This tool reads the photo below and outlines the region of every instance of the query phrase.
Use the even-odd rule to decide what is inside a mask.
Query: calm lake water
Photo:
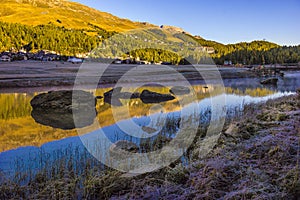
[[[97,145],[97,156],[107,159],[107,150],[111,149],[111,145],[121,140],[129,141],[135,144],[138,148],[139,152],[149,151],[158,140],[163,141],[161,145],[176,137],[176,134],[182,126],[185,119],[190,119],[195,113],[200,115],[199,122],[201,126],[208,122],[214,122],[226,117],[228,118],[236,116],[243,110],[243,106],[250,103],[258,103],[270,99],[292,94],[300,87],[300,72],[292,72],[286,74],[284,78],[280,79],[277,86],[262,86],[257,79],[253,78],[245,79],[229,79],[224,81],[225,89],[225,93],[220,90],[220,86],[216,85],[206,85],[200,82],[193,82],[193,89],[196,95],[197,99],[181,106],[179,102],[181,97],[177,97],[173,100],[164,102],[158,104],[148,103],[144,103],[139,99],[120,99],[119,105],[112,105],[107,103],[102,99],[98,100],[96,105],[97,115],[91,125],[77,129],[66,130],[45,125],[36,122],[31,113],[32,109],[30,105],[30,100],[36,95],[42,92],[28,93],[0,93],[0,172],[6,176],[10,177],[20,171],[33,173],[40,170],[51,163],[66,156],[74,162],[83,162],[91,156],[85,146],[93,146]],[[145,138],[140,138],[141,136],[132,128],[132,134],[127,134],[126,126],[131,123],[134,123],[136,127],[141,129],[143,133],[147,133]],[[138,88],[140,92],[145,89],[162,93],[169,93],[169,88],[149,86],[149,87]],[[101,88],[96,91],[90,91],[97,95],[102,95],[112,88]],[[217,114],[212,117],[212,113]],[[117,112],[117,116],[113,115]]]

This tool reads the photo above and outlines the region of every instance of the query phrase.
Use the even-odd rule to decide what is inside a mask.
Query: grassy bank
[[[125,191],[122,196],[115,195],[113,199],[214,199],[297,199],[300,195],[299,156],[300,146],[299,142],[300,126],[300,96],[291,96],[269,101],[267,103],[255,106],[253,105],[247,107],[244,112],[244,117],[235,120],[221,136],[214,150],[206,158],[201,160],[195,155],[192,163],[186,167],[182,167],[178,166],[169,170],[165,177],[153,180],[150,175],[136,182],[130,190]]]
[[[17,173],[14,180],[6,180],[0,173],[0,199],[126,199],[245,199],[296,199],[300,194],[299,164],[300,96],[295,95],[274,100],[270,100],[266,103],[246,106],[243,114],[227,125],[213,150],[207,157],[200,159],[197,153],[197,145],[201,144],[201,130],[198,134],[199,138],[190,150],[191,160],[189,164],[184,166],[179,162],[158,171],[129,178],[123,177],[121,173],[111,169],[104,171],[99,163],[83,154],[78,154],[76,159],[62,154],[58,156],[55,163],[51,163],[42,170],[27,183],[22,182],[24,173],[20,177]],[[84,163],[85,168],[80,167],[80,163],[73,162],[77,159]],[[28,178],[30,174],[24,174]]]

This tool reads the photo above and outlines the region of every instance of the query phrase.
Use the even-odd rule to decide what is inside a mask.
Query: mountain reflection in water
[[[45,143],[77,135],[76,129],[68,130],[62,130],[58,128],[43,125],[36,122],[31,115],[32,109],[30,105],[30,100],[39,93],[26,94],[16,93],[14,94],[0,94],[0,102],[2,106],[0,108],[0,152],[24,146],[40,146]],[[155,111],[153,104],[145,104],[139,99],[120,99],[123,105],[116,107],[104,102],[104,99],[97,99],[96,109],[98,114],[96,119],[102,128],[116,123],[115,119],[113,115],[113,110],[117,108],[118,114],[117,119],[122,120],[134,117],[136,118],[149,115],[150,113],[159,112],[166,112],[164,113],[178,111],[182,108],[177,99],[165,102],[159,104],[161,108]],[[277,92],[265,88],[247,89],[243,90],[235,89],[229,87],[225,89],[227,94],[235,94],[241,96],[261,97],[274,94]],[[195,91],[199,100],[207,98],[211,95],[214,96],[221,94],[217,86],[210,86],[196,85],[192,87]],[[169,88],[148,87],[147,89],[165,94],[169,92]],[[101,96],[112,88],[101,88],[96,91],[95,96]],[[85,129],[90,132],[93,131],[92,125],[91,128],[87,127]],[[132,92],[137,92],[132,89]],[[139,90],[142,91],[144,87]]]
[[[0,95],[0,172],[6,173],[13,173],[17,171],[36,170],[42,169],[46,165],[52,162],[57,161],[61,158],[72,160],[79,165],[83,162],[76,162],[76,160],[84,158],[91,157],[84,146],[82,145],[82,141],[89,142],[91,146],[95,138],[101,143],[101,138],[108,138],[111,143],[118,142],[131,150],[142,152],[154,150],[169,142],[173,138],[180,127],[182,106],[179,103],[181,97],[179,95],[176,99],[156,104],[145,104],[139,98],[135,99],[120,99],[120,104],[116,106],[108,104],[102,99],[98,99],[96,106],[97,115],[94,122],[100,125],[102,133],[93,125],[78,129],[65,130],[37,123],[31,116],[32,110],[30,103],[31,99],[40,93],[8,93]],[[188,108],[192,104],[196,104],[200,107],[201,122],[211,120],[210,109],[212,99],[219,99],[226,98],[227,116],[235,116],[238,112],[242,111],[244,105],[250,103],[256,103],[286,95],[292,94],[300,85],[299,72],[297,76],[287,74],[285,79],[279,81],[278,87],[266,87],[259,85],[257,80],[250,79],[234,80],[224,80],[226,94],[223,94],[221,89],[216,85],[193,85],[193,89],[197,96],[197,101],[190,103],[184,105]],[[125,124],[131,120],[138,126],[147,134],[156,136],[143,139],[138,138],[128,135],[122,131],[116,123]],[[136,92],[141,93],[144,89],[165,94],[169,94],[169,88],[165,87],[146,87],[137,89],[133,88],[126,88],[133,93]],[[101,96],[113,88],[99,88],[94,92],[94,96]],[[101,148],[109,148],[111,144],[103,143],[99,150],[101,155]],[[79,130],[84,130],[84,134],[78,137]],[[116,110],[119,116],[113,115]],[[165,123],[162,123],[162,118],[166,119]],[[190,115],[194,112],[191,110]],[[128,145],[125,141],[129,141]]]
[[[176,103],[168,102],[164,105],[164,113],[159,112],[149,114],[149,107],[144,108],[136,99],[134,102],[128,101],[128,105],[133,105],[136,116],[130,119],[125,119],[119,122],[124,125],[128,123],[132,119],[139,127],[150,127],[161,130],[159,134],[149,139],[142,139],[130,136],[123,132],[114,122],[112,118],[111,107],[100,102],[97,106],[98,114],[97,119],[102,122],[101,131],[90,129],[89,133],[78,137],[76,130],[71,130],[65,131],[40,125],[35,123],[36,130],[52,130],[43,134],[55,134],[61,132],[65,132],[76,137],[68,137],[64,139],[53,141],[53,136],[48,138],[53,142],[46,142],[40,147],[35,147],[29,146],[7,151],[0,153],[0,170],[9,174],[19,170],[20,166],[15,165],[15,161],[22,162],[21,165],[24,169],[28,169],[34,166],[39,169],[46,166],[45,164],[53,162],[58,159],[57,155],[61,154],[70,158],[76,158],[76,154],[80,153],[85,155],[89,154],[82,142],[91,146],[96,145],[98,148],[98,156],[106,156],[104,149],[109,149],[112,143],[119,141],[128,141],[134,143],[138,148],[140,152],[149,151],[149,146],[154,149],[156,145],[160,146],[169,142],[169,138],[174,137],[178,129],[181,115],[180,108]],[[291,93],[271,92],[267,90],[263,90],[259,89],[258,95],[264,93],[268,95],[262,97],[242,96],[235,94],[217,94],[211,98],[203,98],[197,102],[201,110],[200,113],[202,122],[209,120],[209,110],[212,98],[219,99],[225,95],[227,101],[226,106],[229,110],[241,110],[245,104],[261,102],[271,98],[276,98],[285,95],[293,94]],[[167,118],[165,126],[161,127],[161,118]],[[19,130],[27,126],[11,127]],[[40,137],[43,142],[43,137],[39,134],[36,138]],[[10,123],[11,119],[5,121]],[[103,112],[99,112],[100,107]],[[41,159],[44,163],[39,163]],[[193,107],[187,104],[187,107]],[[63,154],[67,151],[67,155]],[[90,128],[86,127],[88,131]],[[240,91],[235,92],[240,93]]]

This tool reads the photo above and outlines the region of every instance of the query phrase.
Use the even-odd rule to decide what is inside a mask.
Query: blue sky
[[[205,0],[135,0],[72,0],[84,4],[102,11],[108,12],[119,17],[126,18],[135,21],[146,21],[158,25],[164,24],[177,26],[182,28],[194,35],[199,35],[206,39],[213,40],[227,44],[244,41],[261,40],[265,39],[269,41],[277,43],[281,45],[300,45],[300,0]]]

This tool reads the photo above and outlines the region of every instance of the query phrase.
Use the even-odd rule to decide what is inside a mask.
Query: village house
[[[10,62],[11,60],[11,58],[7,55],[2,55],[0,59],[0,61],[5,62]]]
[[[42,61],[55,61],[59,60],[60,56],[56,54],[51,53],[47,53],[49,54],[45,54],[42,58]]]
[[[215,53],[215,49],[212,47],[205,46],[203,47],[205,51],[209,54]]]
[[[0,54],[0,61],[14,61],[31,60],[50,61],[59,61],[61,58],[62,57],[58,54],[52,51],[42,50],[35,53],[29,53],[21,50],[17,52],[6,51],[1,53]]]
[[[231,66],[232,65],[232,61],[230,59],[229,61],[227,60],[224,61],[224,66]]]

